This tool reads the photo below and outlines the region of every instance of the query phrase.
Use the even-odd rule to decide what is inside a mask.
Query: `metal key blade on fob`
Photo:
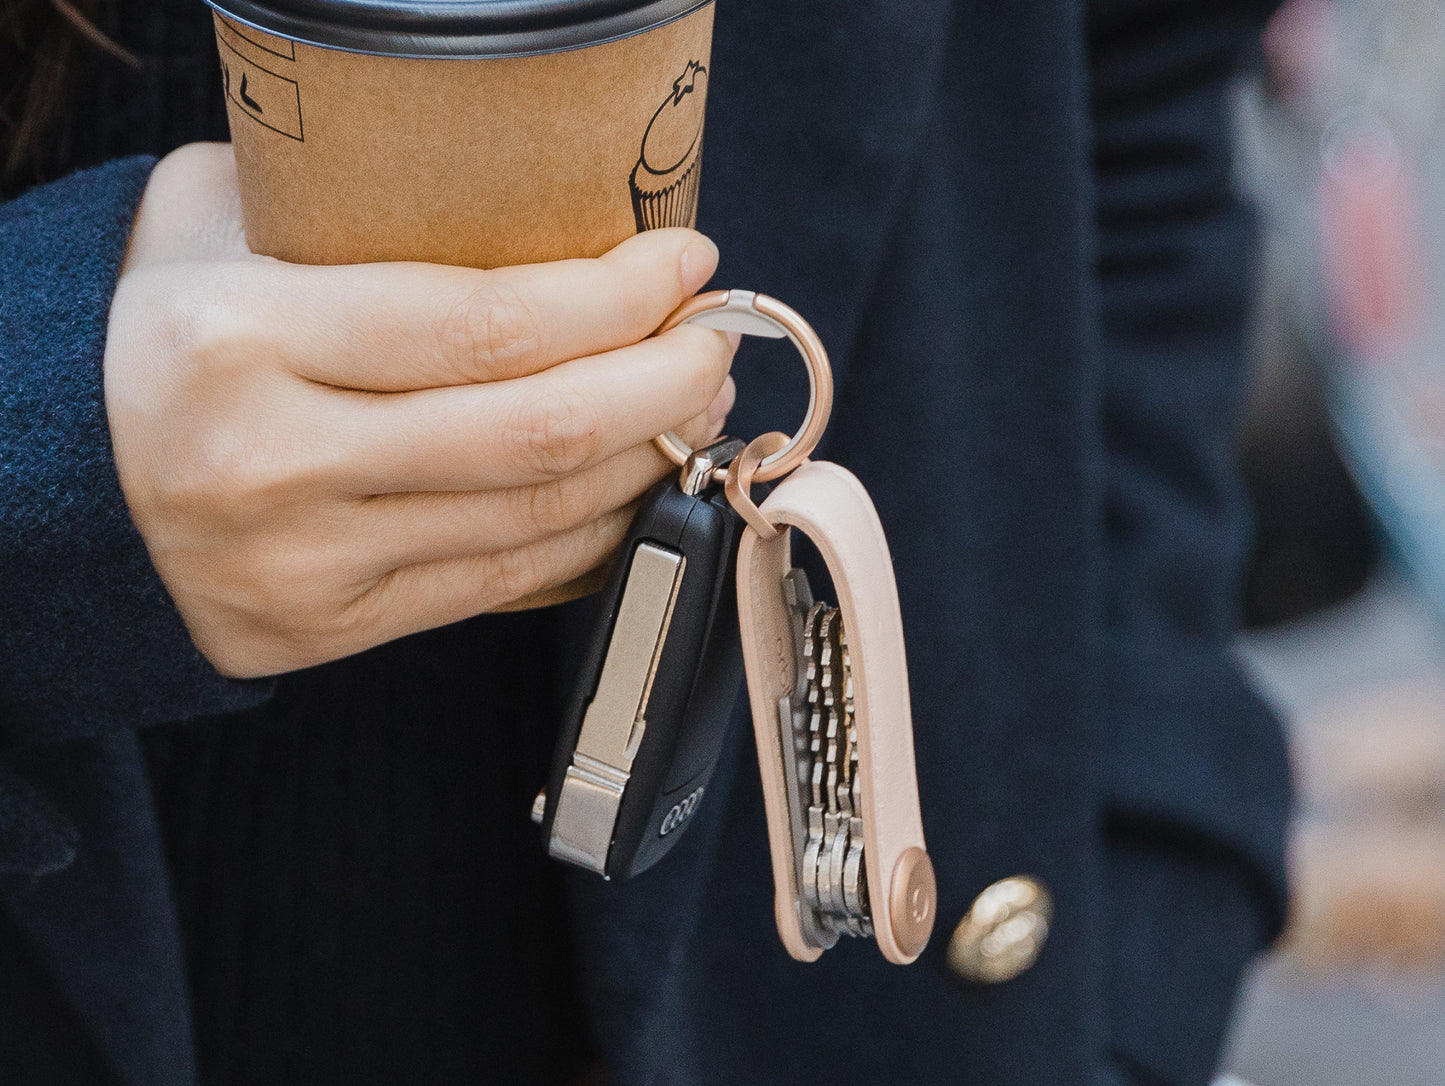
[[[729,440],[696,452],[679,481],[660,482],[644,499],[603,594],[559,738],[548,786],[534,810],[551,855],[609,878],[634,876],[658,861],[674,846],[699,806],[719,754],[743,673],[732,582],[739,521],[714,481],[714,470],[736,456],[743,443]]]
[[[683,555],[646,541],[636,547],[598,687],[586,713],[571,764],[567,768],[553,821],[549,850],[553,856],[603,873],[616,819],[639,743],[645,733],[647,704],[671,619],[686,561]]]

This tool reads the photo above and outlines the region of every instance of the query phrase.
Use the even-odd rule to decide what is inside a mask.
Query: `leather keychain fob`
[[[733,577],[740,522],[715,480],[744,444],[725,439],[690,455],[679,479],[660,482],[644,498],[604,590],[560,734],[547,787],[533,807],[550,855],[609,878],[628,878],[647,870],[674,847],[699,807],[716,763],[743,674]]]

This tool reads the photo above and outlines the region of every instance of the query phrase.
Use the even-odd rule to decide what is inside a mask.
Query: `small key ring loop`
[[[785,448],[789,441],[788,435],[773,430],[756,438],[727,466],[724,484],[726,497],[735,510],[762,539],[769,540],[777,536],[780,530],[770,522],[750,497],[750,488],[755,478],[761,478],[760,466],[766,462],[766,458]]]
[[[753,477],[762,482],[776,480],[799,466],[813,452],[826,428],[832,408],[833,380],[827,353],[815,331],[797,311],[770,296],[737,289],[707,292],[685,302],[663,324],[657,334],[661,334],[683,323],[694,323],[721,330],[790,340],[804,360],[809,380],[809,402],[801,429],[782,445],[775,449],[757,465]],[[653,440],[659,449],[676,464],[682,467],[692,451],[671,430]],[[720,468],[715,481],[723,482],[724,472]]]

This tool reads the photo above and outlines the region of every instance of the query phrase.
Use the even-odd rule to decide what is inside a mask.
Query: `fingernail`
[[[684,290],[689,294],[696,293],[711,277],[717,266],[719,258],[719,249],[707,236],[699,236],[686,247],[681,258],[681,273]]]
[[[707,416],[710,423],[717,423],[726,417],[734,405],[736,398],[736,385],[730,376],[724,383],[708,408]]]

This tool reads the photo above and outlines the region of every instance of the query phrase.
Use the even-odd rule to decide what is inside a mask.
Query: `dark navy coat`
[[[719,0],[700,225],[722,248],[718,285],[769,291],[813,320],[836,364],[840,394],[823,454],[853,469],[872,490],[892,545],[907,633],[923,815],[939,883],[940,926],[920,963],[899,969],[865,943],[842,945],[811,966],[790,961],[776,939],[756,764],[741,727],[716,788],[674,857],[628,885],[573,882],[572,917],[593,1030],[619,1083],[970,1083],[1011,1086],[1207,1082],[1241,969],[1282,924],[1287,773],[1280,732],[1227,659],[1246,532],[1232,462],[1249,279],[1249,219],[1230,194],[1226,86],[1260,12],[1246,4],[1000,0]],[[0,1082],[192,1084],[196,1072],[174,902],[141,745],[141,732],[265,704],[277,684],[226,682],[193,650],[128,518],[110,456],[100,377],[108,300],[150,159],[130,158],[35,189],[0,209],[0,904]],[[475,727],[500,742],[521,718],[546,733],[545,714],[516,693],[517,644],[546,671],[560,619],[489,615],[280,682],[292,694],[402,675],[401,664],[465,635],[499,647],[465,681],[481,707]],[[986,987],[953,976],[943,954],[952,926],[991,881],[1026,872],[1051,887],[1056,917],[1039,962],[1014,981]],[[72,160],[83,163],[225,135],[213,76],[175,66],[112,116],[94,119]],[[744,351],[732,433],[793,428],[801,401],[801,376]],[[174,123],[177,101],[204,100],[207,125]]]

